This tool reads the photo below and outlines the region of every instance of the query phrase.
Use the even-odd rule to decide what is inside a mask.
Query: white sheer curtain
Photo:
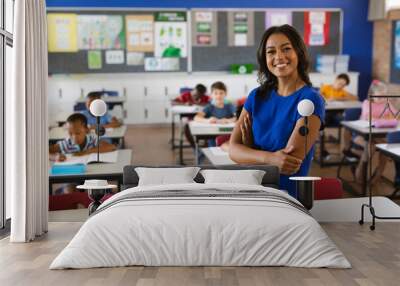
[[[13,58],[14,62],[13,79],[13,92],[11,97],[6,99],[7,110],[6,115],[6,164],[7,168],[6,187],[11,189],[11,233],[10,242],[28,242],[48,231],[48,151],[47,110],[47,78],[48,74],[47,51],[47,29],[45,0],[19,0],[15,2]]]

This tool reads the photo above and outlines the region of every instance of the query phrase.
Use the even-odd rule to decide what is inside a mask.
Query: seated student
[[[364,138],[360,136],[356,136],[356,137],[352,139],[352,134],[348,129],[344,129],[343,134],[343,149],[342,151],[345,156],[349,158],[361,158],[356,170],[356,178],[361,180],[365,174],[363,173],[364,169],[362,166],[363,163],[367,163],[368,155],[368,150],[359,151],[352,148],[352,142],[360,146],[365,146],[366,143]],[[398,110],[389,101],[389,105],[390,111],[387,107],[387,102],[385,98],[380,99],[376,98],[372,98],[371,115],[372,121],[380,119],[392,120],[395,119],[393,114],[397,114]],[[372,183],[376,183],[376,181],[381,175],[384,169],[386,162],[386,158],[383,154],[379,154],[379,159],[378,166],[373,175]],[[362,120],[369,120],[369,99],[363,101],[362,108],[362,112],[360,118]],[[372,138],[373,146],[376,144],[385,142],[385,138]],[[375,147],[372,151],[372,157],[375,152]]]
[[[95,116],[91,114],[90,109],[90,105],[93,101],[97,99],[101,99],[103,92],[99,91],[96,91],[88,93],[86,103],[86,110],[85,110],[81,112],[87,119],[87,123],[89,126],[89,128],[95,128],[96,126],[97,120]],[[107,113],[100,117],[100,125],[101,125],[105,128],[113,128],[118,127],[122,125],[120,121],[116,118],[111,116],[108,112],[105,112]]]
[[[87,121],[86,117],[82,114],[78,113],[74,113],[68,117],[66,122],[68,131],[69,137],[50,146],[49,147],[50,158],[54,160],[61,161],[66,160],[66,154],[72,154],[76,156],[79,156],[97,152],[97,135],[90,133],[89,129],[87,125]],[[100,141],[99,146],[100,152],[108,152],[116,150],[116,146],[112,144],[108,143],[104,141]]]
[[[321,86],[320,90],[320,94],[324,97],[325,100],[330,101],[336,100],[343,101],[349,100],[358,101],[358,97],[347,92],[344,88],[350,84],[350,77],[346,74],[342,73],[337,76],[333,84],[331,85],[326,84]],[[327,111],[325,117],[325,123],[326,127],[340,126],[340,121],[344,120],[342,112]],[[328,159],[330,154],[325,150],[321,150],[325,159]]]
[[[206,87],[202,84],[197,84],[194,89],[190,90],[192,91],[187,91],[183,93],[178,97],[173,100],[173,104],[181,104],[192,105],[194,104],[199,105],[203,105],[207,104],[210,100],[210,97],[206,95],[206,91],[207,91]]]
[[[204,107],[203,111],[197,113],[193,120],[200,122],[204,122],[213,124],[218,123],[222,124],[231,123],[236,121],[235,111],[235,107],[230,103],[225,103],[225,99],[227,95],[227,88],[223,82],[218,81],[212,84],[211,88],[211,92],[212,102]],[[215,140],[209,141],[209,146],[215,146]]]
[[[353,95],[344,89],[344,88],[350,84],[350,79],[348,75],[343,73],[344,74],[339,74],[332,85],[328,85],[326,84],[321,86],[320,90],[320,94],[324,97],[325,100],[358,100],[357,96]]]

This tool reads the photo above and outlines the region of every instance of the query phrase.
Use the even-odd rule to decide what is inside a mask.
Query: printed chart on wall
[[[292,25],[292,11],[289,11],[284,10],[280,11],[270,11],[265,13],[265,20],[266,18],[265,24],[265,28],[267,29],[272,26],[280,26],[285,24]]]
[[[154,19],[153,15],[127,15],[126,18],[127,49],[130,52],[153,52],[154,50],[153,30],[154,24]]]
[[[123,17],[118,15],[78,15],[78,47],[80,50],[107,49],[125,49],[125,38]]]
[[[254,46],[254,12],[228,12],[228,46]]]
[[[48,23],[48,52],[78,52],[77,37],[76,38],[77,31],[77,19],[76,14],[60,13],[54,13],[47,15]]]
[[[330,12],[305,12],[304,17],[304,39],[306,44],[310,46],[324,46],[328,44],[329,40],[330,15]]]
[[[217,45],[217,32],[218,28],[217,23],[217,13],[210,11],[194,11],[192,18],[192,46],[199,47],[211,47]]]
[[[170,57],[174,58],[187,57],[187,31],[186,12],[156,12],[155,15],[155,57]]]

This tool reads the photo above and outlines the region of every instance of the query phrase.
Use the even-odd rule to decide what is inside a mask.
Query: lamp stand
[[[97,137],[97,163],[100,163],[99,156],[99,146],[100,140],[99,142],[100,138],[100,117],[98,116],[96,116],[97,124],[96,123]]]
[[[101,199],[105,196],[107,189],[105,188],[101,189],[88,189],[88,195],[89,197],[92,201],[89,206],[88,208],[89,212],[89,216],[90,215],[96,211],[97,209],[101,204]]]

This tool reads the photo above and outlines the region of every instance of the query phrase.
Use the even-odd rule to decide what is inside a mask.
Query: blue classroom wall
[[[349,70],[360,72],[359,85],[359,97],[363,100],[366,96],[371,79],[372,63],[372,33],[373,27],[372,23],[367,20],[369,1],[365,0],[270,0],[255,0],[251,1],[235,0],[194,0],[190,1],[178,0],[161,1],[151,0],[133,1],[121,0],[48,0],[46,2],[48,8],[66,7],[69,8],[84,7],[89,8],[124,8],[128,7],[155,8],[257,8],[338,8],[342,9],[344,17],[343,30],[343,53],[351,55]]]

